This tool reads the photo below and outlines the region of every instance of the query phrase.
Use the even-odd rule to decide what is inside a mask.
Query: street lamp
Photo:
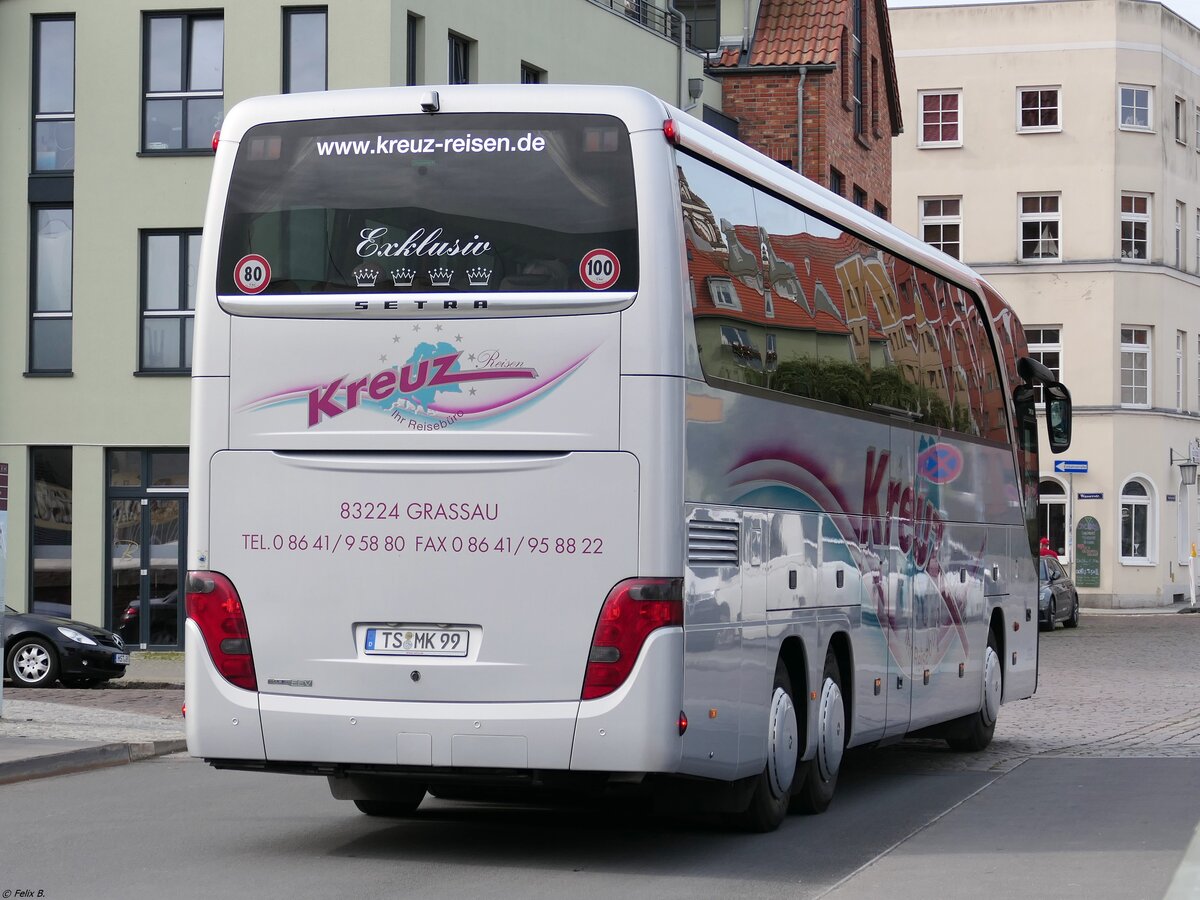
[[[1189,456],[1182,456],[1176,457],[1173,449],[1169,449],[1169,465],[1179,465],[1182,485],[1189,486],[1195,485],[1197,480],[1197,472],[1198,464]]]

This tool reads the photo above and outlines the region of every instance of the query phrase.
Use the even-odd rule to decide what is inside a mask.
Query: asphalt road
[[[1080,630],[1043,635],[1040,693],[1033,700],[1005,706],[994,745],[982,754],[962,757],[931,741],[849,754],[835,803],[823,817],[790,817],[779,831],[768,836],[728,833],[715,821],[658,818],[624,804],[559,810],[526,805],[495,806],[428,799],[413,821],[374,820],[331,798],[322,779],[220,772],[180,755],[115,768],[0,787],[0,890],[43,890],[46,898],[335,897],[807,898],[1161,898],[1200,819],[1200,713],[1195,702],[1200,616],[1086,617]]]

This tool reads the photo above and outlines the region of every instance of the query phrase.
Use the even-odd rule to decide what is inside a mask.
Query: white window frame
[[[962,195],[954,196],[919,197],[919,235],[923,241],[957,259],[962,259],[963,236]],[[958,226],[958,241],[945,241],[943,229],[947,226]],[[946,201],[958,202],[958,214],[945,214]],[[929,240],[926,230],[927,226],[938,229],[938,235],[943,239],[936,241]],[[956,244],[958,253],[950,253],[945,249],[948,244]],[[931,214],[928,209],[935,203],[938,212]]]
[[[963,93],[962,89],[939,89],[933,90],[918,91],[918,105],[917,144],[918,148],[951,148],[963,146],[964,126]],[[928,141],[924,139],[925,123],[925,97],[930,96],[936,96],[943,97],[952,95],[957,97],[957,138],[953,140],[944,140]]]
[[[1117,531],[1119,560],[1122,565],[1142,566],[1155,564],[1155,533],[1157,521],[1155,510],[1155,493],[1153,485],[1144,475],[1133,474],[1122,483],[1119,497]],[[1143,544],[1140,553],[1126,553],[1125,536],[1123,527],[1127,509],[1131,518],[1136,515],[1135,509],[1145,509]],[[1131,483],[1135,483],[1145,490],[1145,495],[1125,493],[1127,488]]]
[[[730,277],[710,276],[706,280],[706,285],[713,303],[717,308],[741,311],[741,303]]]
[[[1186,272],[1186,252],[1185,231],[1186,205],[1181,201],[1177,201],[1175,205],[1175,267]]]
[[[1152,86],[1135,84],[1119,84],[1117,95],[1117,119],[1120,130],[1150,133],[1154,132],[1154,90]],[[1145,125],[1136,121],[1137,113],[1142,107],[1138,102],[1138,96],[1141,92],[1145,94]],[[1125,114],[1126,109],[1132,110],[1135,117],[1133,121],[1127,121]],[[1132,92],[1131,103],[1127,105],[1125,101],[1125,95],[1126,91]]]
[[[1152,237],[1153,195],[1139,192],[1121,192],[1119,208],[1120,232],[1119,257],[1123,262],[1148,263],[1151,257]],[[1134,225],[1141,224],[1145,225],[1144,256],[1136,256],[1134,251],[1138,242],[1133,236],[1128,239],[1132,246],[1127,251],[1125,231],[1126,224]],[[1136,201],[1145,199],[1145,212],[1125,212],[1124,207],[1126,198]]]
[[[1186,362],[1185,357],[1186,349],[1186,333],[1182,331],[1176,331],[1176,345],[1175,374],[1176,388],[1175,407],[1177,411],[1182,412],[1186,407],[1185,387],[1186,383]]]
[[[1029,355],[1050,369],[1058,381],[1062,381],[1063,352],[1061,323],[1053,325],[1031,325],[1024,327]],[[1038,398],[1037,403],[1040,408],[1043,404],[1042,384],[1038,383],[1035,387]],[[1055,362],[1047,361],[1046,354],[1055,354]]]
[[[1063,551],[1059,552],[1059,561],[1064,564],[1070,560],[1071,551],[1068,524],[1071,520],[1071,499],[1068,488],[1069,483],[1056,476],[1048,475],[1042,475],[1039,480],[1038,506],[1039,526],[1047,525],[1052,516],[1051,509],[1061,509],[1061,514],[1064,526],[1065,545]],[[1043,486],[1048,483],[1053,485],[1062,493],[1051,493],[1043,491]]]
[[[1016,88],[1016,132],[1021,133],[1049,133],[1062,131],[1061,85],[1037,85],[1033,86],[1020,86]],[[1048,91],[1053,91],[1055,95],[1055,102],[1053,108],[1055,112],[1056,124],[1031,126],[1023,124],[1023,114],[1025,110],[1023,94],[1027,92],[1038,92],[1038,105],[1034,107],[1028,107],[1032,110],[1047,110],[1051,107],[1041,105],[1041,94]]]
[[[1196,105],[1194,108],[1194,145],[1196,152],[1200,153],[1200,105]]]
[[[1017,257],[1023,263],[1045,263],[1062,262],[1062,205],[1060,192],[1019,193],[1018,198],[1017,242]],[[1032,222],[1048,223],[1053,222],[1057,224],[1057,235],[1053,238],[1057,252],[1055,256],[1025,256],[1024,226]],[[1041,210],[1028,213],[1024,211],[1025,200],[1036,199],[1043,201],[1049,198],[1056,199],[1056,212],[1050,213]],[[1037,242],[1040,244],[1046,239],[1039,237]]]
[[[1185,98],[1177,94],[1175,97],[1174,116],[1175,114],[1174,127],[1175,140],[1179,145],[1187,146],[1187,103]]]
[[[1121,408],[1149,409],[1152,401],[1152,389],[1151,372],[1153,334],[1149,327],[1141,326],[1122,325],[1120,329],[1119,386],[1119,404]],[[1136,384],[1136,377],[1126,378],[1126,372],[1136,375],[1139,371],[1143,374],[1145,384],[1140,386]],[[1124,395],[1127,388],[1131,393],[1131,399],[1127,402]],[[1144,392],[1144,400],[1137,399],[1139,390]],[[1131,354],[1130,365],[1126,365],[1126,354]],[[1139,335],[1144,337],[1144,341],[1137,341]]]

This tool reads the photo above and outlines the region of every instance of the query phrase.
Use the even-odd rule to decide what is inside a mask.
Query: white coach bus
[[[1069,446],[1070,396],[1027,352],[1021,326],[1006,304],[969,269],[645,92],[618,87],[472,85],[317,93],[247,100],[229,112],[219,138],[200,260],[193,369],[186,696],[188,749],[217,767],[327,776],[333,793],[371,815],[407,816],[432,792],[496,785],[649,791],[667,807],[718,809],[751,830],[774,829],[789,810],[822,811],[831,801],[844,749],[932,732],[969,751],[989,743],[1001,703],[1034,693],[1038,664],[1036,514],[1038,404],[1046,406],[1053,449]]]

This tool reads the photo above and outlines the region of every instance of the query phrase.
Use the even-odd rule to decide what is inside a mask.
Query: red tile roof
[[[849,0],[762,0],[749,60],[750,66],[768,66],[818,64],[836,64],[839,57],[842,30],[848,23]]]

